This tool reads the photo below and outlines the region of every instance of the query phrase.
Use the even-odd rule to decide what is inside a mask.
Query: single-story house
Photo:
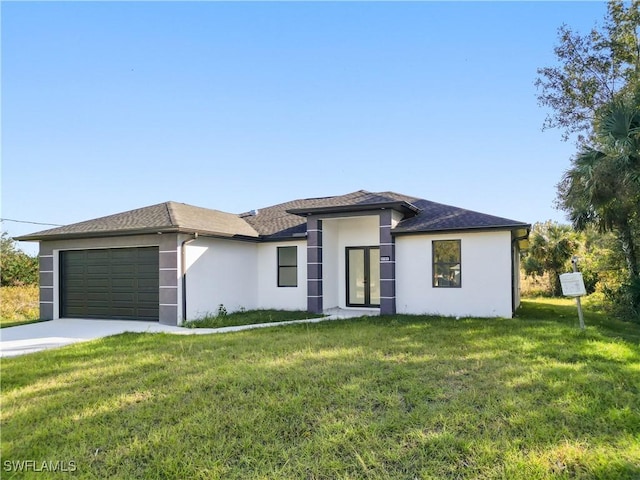
[[[173,326],[217,311],[221,304],[229,311],[261,308],[300,309],[318,313],[330,309],[369,309],[374,313],[434,314],[452,316],[510,317],[519,304],[519,251],[527,242],[530,224],[489,215],[392,192],[374,193],[362,190],[340,196],[300,199],[238,215],[172,201],[22,236],[17,240],[40,241],[40,313],[41,319],[68,318],[146,319]]]

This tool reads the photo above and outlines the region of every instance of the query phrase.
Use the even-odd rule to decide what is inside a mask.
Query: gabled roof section
[[[237,215],[170,201],[163,203],[73,224],[18,237],[19,240],[48,240],[68,238],[86,238],[90,237],[144,234],[161,232],[166,233],[174,232],[195,233],[234,237],[248,237],[257,238],[258,234],[251,226]]]

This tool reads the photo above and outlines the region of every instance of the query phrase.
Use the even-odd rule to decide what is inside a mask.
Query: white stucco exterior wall
[[[396,307],[398,313],[419,314],[433,314],[450,316],[499,317],[512,317],[512,289],[511,285],[512,263],[511,233],[507,230],[493,232],[459,233],[426,235],[405,235],[396,237]],[[462,280],[460,288],[438,288],[432,286],[432,240],[461,240],[461,270]]]
[[[264,243],[257,245],[257,273],[258,279],[257,286],[258,308],[270,309],[307,310],[307,243],[305,239],[299,241],[275,242]],[[278,247],[288,247],[297,246],[297,287],[278,287],[278,255],[277,251]]]
[[[224,305],[228,312],[236,311],[242,308],[249,309],[258,308],[258,247],[256,243],[214,238],[200,237],[186,246],[187,289],[187,320],[193,320],[210,313],[216,313],[220,304]]]

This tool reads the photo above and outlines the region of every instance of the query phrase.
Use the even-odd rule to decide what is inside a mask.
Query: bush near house
[[[586,311],[586,332],[579,331],[574,303],[563,299],[526,300],[516,319],[460,319],[408,316],[366,318],[263,329],[218,335],[127,334],[2,361],[2,463],[24,459],[74,461],[74,478],[313,479],[427,479],[446,478],[503,479],[640,479],[640,345],[640,326]]]

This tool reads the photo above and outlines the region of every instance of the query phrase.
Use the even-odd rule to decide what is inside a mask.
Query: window
[[[433,287],[461,287],[461,240],[448,240],[444,241],[432,241],[433,266]]]
[[[278,253],[278,287],[297,287],[297,246],[292,246],[290,247],[278,247],[277,251]]]

